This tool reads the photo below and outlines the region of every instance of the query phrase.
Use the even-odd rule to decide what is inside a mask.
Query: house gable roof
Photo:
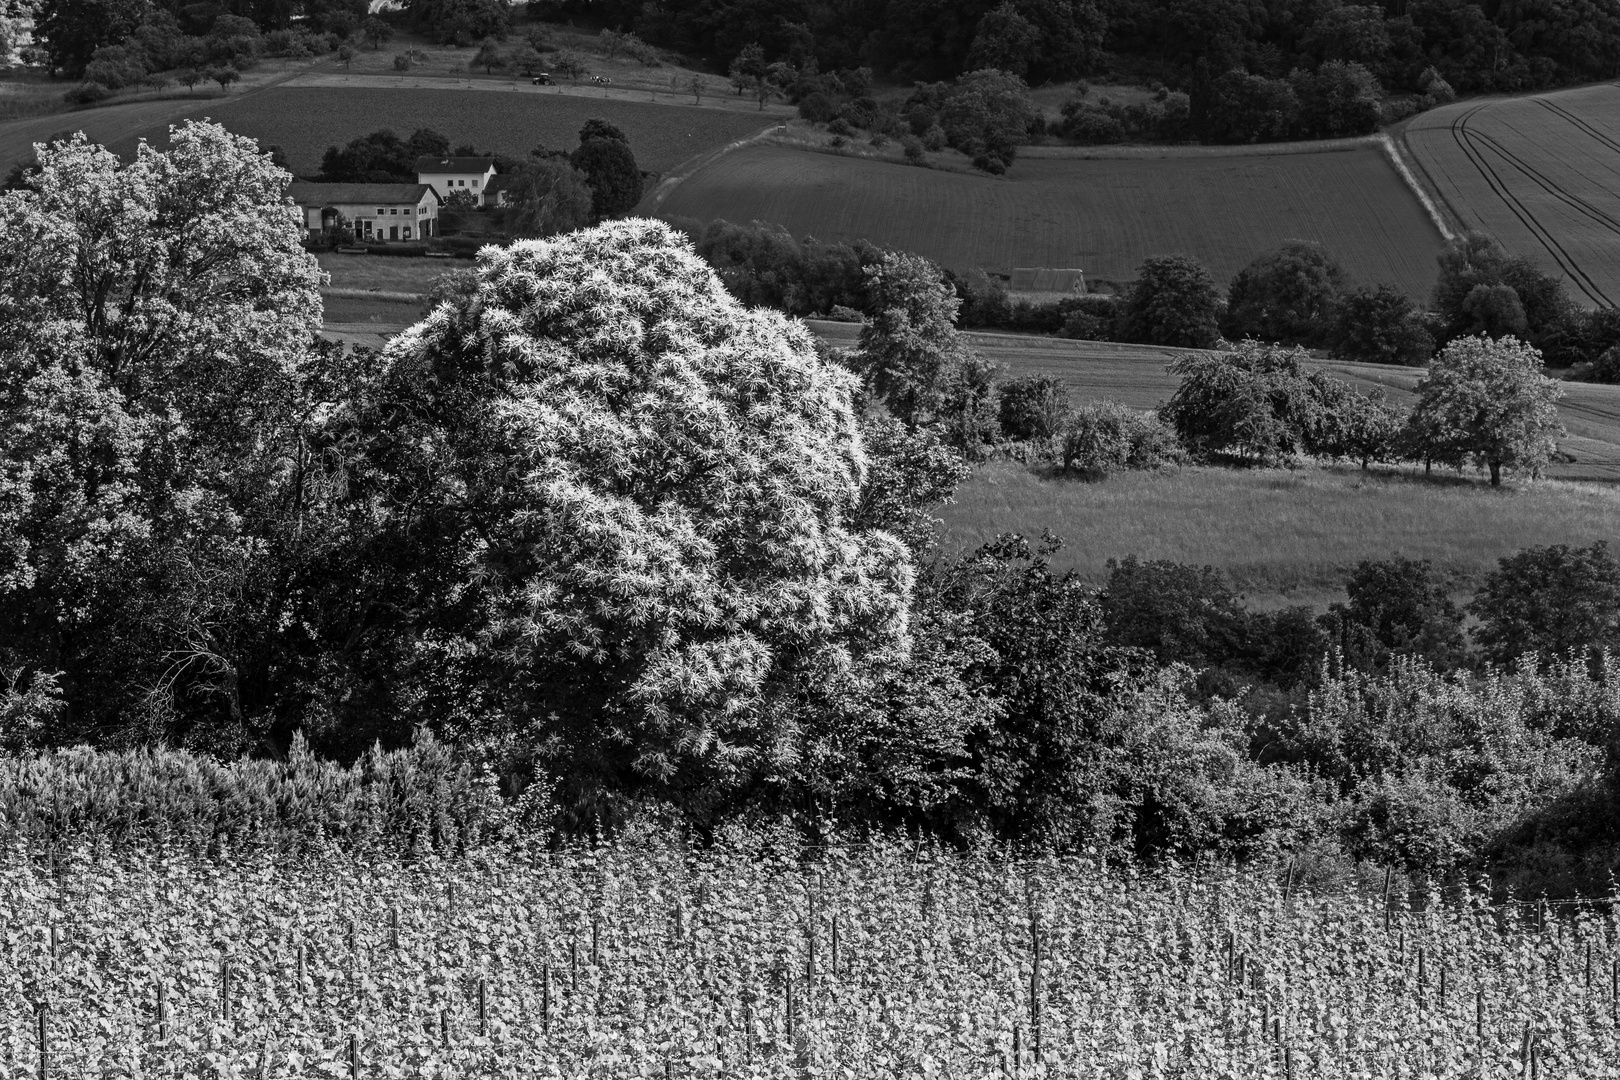
[[[494,168],[494,158],[472,156],[464,157],[443,157],[423,156],[416,160],[415,169],[418,174],[467,174],[482,175]]]
[[[302,206],[349,204],[416,205],[426,197],[438,198],[429,184],[322,183],[295,181],[289,186],[288,193],[295,204]]]

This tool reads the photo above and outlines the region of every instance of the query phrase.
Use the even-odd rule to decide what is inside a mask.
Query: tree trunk
[[[1489,461],[1490,481],[1492,487],[1499,487],[1501,482],[1501,460],[1493,459]]]

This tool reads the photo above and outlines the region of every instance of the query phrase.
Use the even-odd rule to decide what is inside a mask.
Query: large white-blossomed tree
[[[680,235],[658,221],[632,220],[481,253],[472,294],[443,305],[388,346],[386,379],[368,408],[378,439],[362,484],[386,493],[390,535],[440,568],[435,620],[465,625],[484,697],[474,709],[479,724],[533,748],[581,812],[594,814],[600,793],[654,789],[686,798],[716,798],[794,772],[804,745],[801,705],[834,684],[881,677],[907,655],[911,555],[892,532],[859,524],[867,463],[852,402],[853,376],[820,357],[806,328],[775,312],[742,308]]]

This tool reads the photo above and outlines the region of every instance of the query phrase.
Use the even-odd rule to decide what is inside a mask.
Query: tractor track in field
[[[1485,180],[1491,190],[1548,252],[1559,266],[1588,298],[1600,306],[1612,308],[1614,303],[1553,235],[1509,188],[1475,140],[1489,148],[1550,194],[1620,235],[1620,222],[1571,195],[1504,147],[1493,136],[1468,128],[1468,121],[1487,107],[1487,102],[1461,113],[1450,124],[1451,133],[1459,149]]]

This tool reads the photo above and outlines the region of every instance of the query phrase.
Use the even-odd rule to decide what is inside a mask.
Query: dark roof
[[[429,184],[324,183],[296,181],[289,186],[288,193],[296,205],[304,206],[339,204],[419,204],[425,195],[430,195],[434,192]]]
[[[513,174],[498,174],[489,180],[485,187],[485,192],[496,192],[513,189],[517,186],[518,177]]]
[[[490,157],[441,157],[423,156],[416,160],[415,167],[416,173],[458,173],[479,174],[487,172],[494,164],[494,159]]]

